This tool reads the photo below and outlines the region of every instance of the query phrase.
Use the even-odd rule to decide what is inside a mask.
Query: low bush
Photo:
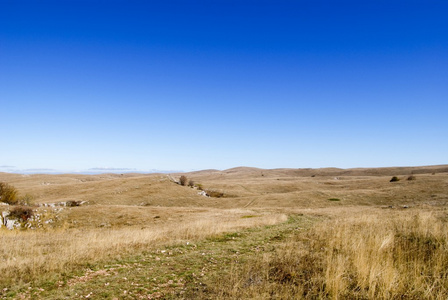
[[[416,177],[414,175],[410,175],[407,179],[409,181],[416,180]]]
[[[70,200],[66,202],[66,206],[69,207],[74,207],[81,206],[81,201],[78,201]]]
[[[398,182],[400,180],[397,176],[393,176],[390,181],[391,182]]]
[[[12,186],[6,183],[0,182],[0,201],[8,204],[13,205],[17,204],[19,200],[17,196],[18,193],[16,189]]]
[[[216,191],[211,190],[207,190],[206,192],[209,197],[220,198],[225,196],[224,193]]]
[[[34,214],[33,210],[29,207],[25,206],[15,206],[10,212],[10,213],[9,217],[16,218],[20,220],[26,221],[34,215]]]

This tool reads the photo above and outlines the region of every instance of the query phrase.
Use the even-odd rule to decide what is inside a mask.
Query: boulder
[[[6,219],[6,227],[10,230],[14,230],[12,229],[19,228],[20,226],[20,222],[19,224],[18,220],[12,219]]]

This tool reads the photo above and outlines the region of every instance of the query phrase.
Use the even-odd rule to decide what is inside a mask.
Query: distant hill
[[[238,176],[244,177],[256,175],[261,176],[290,176],[294,177],[298,176],[302,177],[313,176],[388,176],[401,175],[420,174],[443,173],[448,172],[448,165],[436,165],[432,166],[395,167],[367,168],[350,168],[346,169],[336,168],[301,168],[295,169],[291,168],[263,169],[251,167],[238,167],[220,171],[218,170],[208,170],[185,173],[188,174],[198,176],[212,177],[231,176],[233,177]]]
[[[266,207],[293,207],[297,208],[312,207],[325,207],[329,205],[384,205],[430,203],[443,204],[448,202],[446,187],[448,180],[448,165],[439,165],[435,166],[340,169],[336,168],[302,169],[262,169],[250,167],[238,167],[225,170],[205,170],[186,173],[158,174],[140,174],[136,173],[88,175],[74,174],[58,174],[60,175],[0,173],[0,182],[7,182],[17,188],[20,196],[28,194],[32,195],[36,203],[50,203],[72,201],[86,201],[88,205],[121,205],[163,207],[206,207],[229,208]],[[218,196],[210,198],[199,194],[199,190],[179,185],[175,183],[182,174],[205,190]],[[390,184],[390,176],[400,176],[400,183]],[[416,175],[413,181],[406,180],[410,174]],[[342,199],[338,202],[328,202],[330,198]]]

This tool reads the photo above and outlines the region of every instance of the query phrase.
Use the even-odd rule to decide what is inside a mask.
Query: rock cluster
[[[19,228],[21,227],[21,223],[17,219],[9,218],[10,212],[8,211],[3,211],[0,216],[0,228],[3,226],[10,230],[14,229]]]
[[[68,201],[59,202],[53,203],[43,203],[39,204],[39,206],[46,207],[72,207],[84,205],[88,201],[78,201],[70,200]]]
[[[19,219],[21,218],[12,217],[10,211],[4,211],[0,213],[0,230],[4,226],[5,228],[10,230],[17,229],[35,229],[44,227],[53,223],[58,220],[58,213],[64,209],[62,208],[56,208],[58,209],[53,209],[49,211],[45,210],[40,213],[36,213],[26,220]]]
[[[205,191],[201,191],[197,193],[202,196],[209,197],[209,196]]]

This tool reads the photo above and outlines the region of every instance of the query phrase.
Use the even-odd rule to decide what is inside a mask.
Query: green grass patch
[[[317,218],[313,217],[293,215],[286,222],[279,224],[245,229],[235,232],[228,232],[208,239],[185,242],[168,246],[159,246],[131,255],[123,256],[119,259],[99,262],[81,266],[75,271],[59,275],[51,280],[30,283],[31,289],[26,286],[18,286],[12,287],[7,291],[0,291],[0,299],[28,298],[37,299],[73,299],[77,298],[106,299],[146,299],[150,298],[173,299],[194,299],[198,293],[206,298],[207,289],[218,278],[231,273],[235,262],[240,263],[247,261],[254,255],[261,253],[274,253],[275,249],[295,232],[306,229],[316,222]]]
[[[338,198],[330,198],[327,200],[332,201],[340,201],[340,199]]]

